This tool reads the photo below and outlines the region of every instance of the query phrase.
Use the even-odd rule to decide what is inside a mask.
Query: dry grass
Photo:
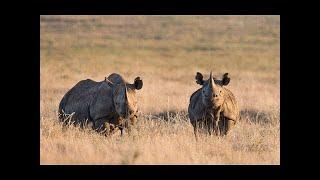
[[[41,63],[40,108],[41,113],[40,128],[40,164],[280,164],[280,43],[279,39],[280,33],[279,16],[129,16],[40,16],[40,49]],[[144,87],[138,93],[139,107],[141,111],[140,120],[133,134],[120,137],[118,133],[108,139],[94,132],[73,127],[63,130],[57,119],[58,104],[65,93],[80,80],[90,78],[99,82],[112,72],[118,72],[131,82],[137,76],[143,77]],[[194,76],[197,71],[206,74],[212,69],[216,76],[228,71],[231,77],[229,88],[236,95],[241,111],[242,119],[228,137],[222,138],[203,136],[196,142],[186,113],[190,96],[199,86],[195,83]]]

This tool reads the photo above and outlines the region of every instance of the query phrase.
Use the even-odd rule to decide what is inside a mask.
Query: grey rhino
[[[139,90],[143,87],[143,82],[139,77],[135,77],[133,85],[124,80],[121,75],[114,73],[107,77],[104,81],[98,82],[89,79],[80,81],[64,95],[59,105],[59,119],[65,123],[70,122],[77,124],[84,125],[91,122],[93,124],[93,128],[99,132],[106,132],[106,135],[114,132],[115,128],[120,128],[122,136],[123,130],[125,123],[125,119],[129,119],[130,125],[134,125],[136,121],[138,112],[136,94],[135,90]],[[70,119],[66,118],[68,114],[74,114]]]
[[[240,116],[238,105],[234,96],[231,91],[224,87],[229,84],[230,80],[227,73],[224,74],[221,80],[218,79],[212,76],[212,71],[208,80],[203,80],[203,75],[197,71],[196,79],[196,83],[203,86],[191,95],[188,110],[190,121],[194,128],[194,133],[197,139],[198,123],[201,122],[206,121],[209,134],[211,135],[213,129],[217,135],[227,135],[231,128],[236,123]]]

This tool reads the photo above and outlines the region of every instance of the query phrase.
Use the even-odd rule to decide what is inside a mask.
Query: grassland
[[[40,16],[40,25],[40,164],[280,164],[280,16],[274,16]],[[80,80],[89,78],[100,82],[112,72],[121,73],[129,82],[139,75],[144,81],[144,87],[137,92],[140,112],[139,121],[133,134],[120,137],[118,133],[111,137],[106,138],[88,129],[82,130],[73,126],[63,130],[57,119],[58,104],[65,93]],[[240,106],[242,119],[228,136],[223,138],[211,137],[204,135],[196,142],[194,138],[192,126],[188,121],[187,111],[190,95],[200,87],[194,80],[196,71],[202,72],[206,78],[211,69],[217,77],[228,71],[231,78],[229,88],[236,96]]]

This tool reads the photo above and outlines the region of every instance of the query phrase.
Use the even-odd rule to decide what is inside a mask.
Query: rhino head
[[[137,114],[136,116],[138,110],[137,105],[137,101],[136,94],[135,90],[140,90],[143,85],[143,81],[139,78],[141,77],[136,77],[133,84],[128,83],[124,82],[118,84],[114,84],[113,102],[114,102],[115,109],[117,113],[121,118],[125,118],[125,119],[129,117],[132,118],[137,118]]]
[[[210,72],[210,76],[209,79],[205,80],[203,80],[203,75],[199,72],[197,72],[195,79],[198,84],[202,85],[201,92],[201,96],[202,102],[205,106],[209,106],[218,107],[222,105],[224,101],[224,90],[223,86],[225,86],[229,84],[230,80],[229,76],[228,78],[228,73],[225,73],[222,78],[222,79],[219,80],[212,76],[212,72]]]

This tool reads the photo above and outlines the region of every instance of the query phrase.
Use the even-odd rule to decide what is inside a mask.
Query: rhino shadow
[[[174,121],[176,119],[184,120],[185,121],[189,121],[188,115],[187,111],[182,111],[171,110],[167,111],[163,111],[158,113],[154,113],[150,115],[152,116],[151,119],[153,120],[157,120],[170,121]]]
[[[275,113],[262,111],[255,109],[243,109],[241,110],[240,111],[240,117],[241,117],[240,121],[247,121],[253,123],[267,124],[274,123],[274,119],[279,119],[278,114],[273,114]],[[172,110],[168,110],[170,111],[164,111],[157,113],[155,113],[151,114],[151,120],[155,120],[172,121],[177,118],[185,121],[189,121],[189,119],[188,112],[184,110],[180,111]]]
[[[274,123],[276,121],[273,119],[277,119],[278,118],[278,114],[275,114],[271,112],[260,111],[255,109],[244,109],[240,111],[240,117],[241,117],[240,121],[248,121],[253,123],[266,124]]]

